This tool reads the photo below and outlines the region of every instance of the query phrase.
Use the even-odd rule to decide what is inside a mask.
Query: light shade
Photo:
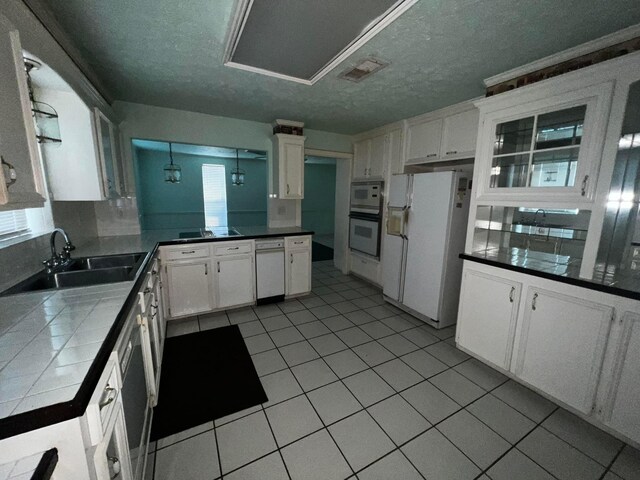
[[[231,171],[231,179],[232,185],[237,186],[243,186],[245,181],[245,171],[237,168]]]
[[[180,183],[182,175],[181,168],[178,164],[174,164],[172,152],[172,144],[173,143],[169,142],[169,149],[170,163],[164,166],[164,178],[166,183]]]
[[[164,165],[164,174],[165,182],[170,183],[180,183],[181,179],[181,174],[182,174],[180,166],[172,163]]]

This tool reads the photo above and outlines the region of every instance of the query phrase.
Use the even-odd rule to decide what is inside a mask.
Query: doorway
[[[336,158],[305,155],[305,163],[304,198],[302,202],[302,227],[315,232],[313,238],[312,261],[322,261],[333,260],[334,256],[335,235],[336,189]]]

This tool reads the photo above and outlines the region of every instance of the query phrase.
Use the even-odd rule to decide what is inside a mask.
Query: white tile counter
[[[116,283],[52,291],[38,292],[0,297],[0,418],[73,399],[91,364],[99,350],[133,286],[133,282]]]

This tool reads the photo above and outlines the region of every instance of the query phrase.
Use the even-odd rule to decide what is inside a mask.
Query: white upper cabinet
[[[475,156],[479,114],[478,110],[469,101],[447,108],[409,119],[406,125],[406,153],[405,164],[410,165],[438,162],[471,158]]]
[[[0,14],[0,103],[2,111],[0,118],[0,154],[2,161],[0,168],[0,210],[9,210],[40,207],[44,204],[45,189],[40,157],[37,145],[35,128],[32,117],[22,50],[18,31]]]
[[[462,158],[470,158],[475,156],[475,152],[479,117],[479,110],[475,109],[462,112],[445,117],[443,125],[443,129],[441,147],[441,158],[444,160],[452,160]]]
[[[368,172],[368,177],[380,178],[384,178],[386,173],[386,166],[388,162],[388,156],[387,152],[388,142],[388,135],[380,135],[371,139],[371,143]]]
[[[304,145],[305,137],[280,133],[274,135],[273,183],[273,191],[282,199],[304,199]]]
[[[384,179],[391,162],[389,146],[390,134],[383,133],[372,137],[364,139],[354,143],[354,162],[353,179]]]
[[[478,201],[511,200],[524,201],[589,203],[593,200],[613,89],[613,81],[577,89],[560,93],[539,88],[535,99],[529,94],[518,101],[519,97],[509,96],[508,101],[499,96],[479,101],[481,129],[476,158],[476,167],[479,179],[475,182]]]
[[[439,160],[443,123],[443,119],[438,119],[416,123],[409,122],[407,130],[407,153],[406,164],[416,164],[430,162]]]
[[[94,108],[94,115],[98,164],[100,168],[103,195],[107,198],[112,198],[120,196],[121,190],[123,174],[120,170],[120,163],[117,156],[116,139],[116,127],[98,108]]]
[[[371,139],[366,139],[354,143],[354,160],[353,173],[352,177],[355,179],[367,178],[371,144]]]

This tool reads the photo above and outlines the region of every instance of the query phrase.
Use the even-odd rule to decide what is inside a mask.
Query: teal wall
[[[140,221],[142,230],[149,230],[173,228],[181,228],[190,229],[204,227],[204,216],[202,178],[202,164],[217,164],[225,166],[227,181],[227,196],[228,224],[232,226],[267,225],[267,164],[265,160],[240,160],[240,167],[246,171],[245,186],[231,186],[230,177],[231,169],[235,167],[235,159],[226,159],[192,155],[174,154],[174,162],[182,166],[182,181],[178,184],[164,183],[163,166],[169,162],[167,153],[136,148],[133,156],[136,175]]]
[[[312,230],[317,234],[333,234],[335,222],[335,203],[336,169],[335,160],[330,164],[305,163],[305,194],[302,204],[302,227]]]

